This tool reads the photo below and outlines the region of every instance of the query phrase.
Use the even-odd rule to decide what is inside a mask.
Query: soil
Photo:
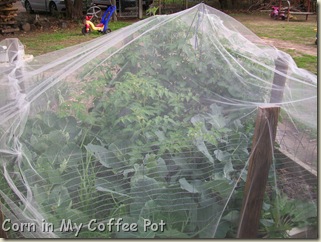
[[[288,49],[295,50],[304,54],[315,56],[317,56],[317,50],[316,46],[311,45],[297,44],[289,41],[281,40],[266,38],[262,37],[262,38],[267,44],[272,45],[279,49]]]

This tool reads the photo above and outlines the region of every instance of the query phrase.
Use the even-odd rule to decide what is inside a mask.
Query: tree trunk
[[[74,2],[71,1],[73,0],[67,0],[65,1],[66,7],[66,16],[67,18],[76,19],[82,19],[83,17],[83,0],[74,0]]]
[[[117,11],[118,10],[114,11],[113,16],[112,14],[112,19],[113,21],[117,21]],[[116,6],[116,0],[112,0],[112,5],[115,6]]]
[[[74,5],[72,18],[75,19],[82,19],[83,17],[83,0],[74,0]]]
[[[73,4],[71,0],[67,0],[65,1],[66,9],[66,16],[67,18],[71,18],[72,14]]]
[[[227,5],[227,0],[219,0],[220,5],[221,9],[222,10],[226,10],[228,8]]]

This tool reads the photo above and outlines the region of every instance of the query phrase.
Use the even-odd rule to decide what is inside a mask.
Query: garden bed
[[[147,218],[156,222],[167,221],[168,227],[166,231],[144,231],[140,233],[125,233],[117,231],[90,234],[88,230],[81,231],[80,238],[89,236],[111,238],[137,237],[166,238],[234,238],[243,195],[247,161],[251,155],[250,150],[254,130],[256,109],[269,99],[274,72],[277,53],[274,48],[257,46],[244,35],[235,31],[220,31],[226,27],[221,21],[213,21],[217,15],[204,15],[204,19],[193,20],[192,16],[203,16],[196,7],[181,15],[154,17],[135,24],[128,28],[80,46],[78,50],[70,49],[34,59],[26,71],[31,88],[21,100],[8,122],[1,121],[1,127],[14,127],[3,133],[3,140],[7,140],[7,156],[0,156],[7,181],[13,185],[13,197],[2,193],[7,205],[5,215],[12,218],[16,216],[22,221],[29,220],[41,223],[39,217],[44,217],[56,226],[66,217],[85,223],[94,218],[103,223],[109,218],[122,218],[127,222],[140,223]],[[276,238],[291,228],[313,223],[315,214],[311,215],[314,199],[304,196],[311,205],[302,210],[302,202],[298,200],[288,182],[292,179],[285,162],[282,167],[277,167],[279,189],[273,181],[275,173],[271,173],[271,179],[264,201],[260,232],[265,236]],[[54,231],[47,236],[72,237],[72,233]],[[54,57],[37,72],[41,58]],[[39,233],[21,233],[27,237],[40,237]],[[233,29],[242,30],[237,22],[232,22]],[[296,81],[301,76],[289,77],[290,81]],[[5,162],[8,155],[13,164]],[[313,92],[314,86],[305,87]],[[280,228],[280,220],[284,226]]]

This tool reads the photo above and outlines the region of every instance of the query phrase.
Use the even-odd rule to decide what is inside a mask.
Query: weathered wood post
[[[266,186],[269,172],[273,157],[273,151],[278,119],[280,107],[271,106],[269,107],[259,107],[258,112],[253,139],[252,152],[249,161],[248,173],[244,191],[243,203],[240,215],[240,221],[237,234],[237,238],[249,239],[250,238],[257,238],[260,217],[263,201]]]
[[[4,217],[2,213],[2,206],[3,206],[1,202],[0,203],[0,238],[2,238],[7,239],[8,237],[6,232],[2,229],[2,225],[4,222]]]
[[[307,4],[308,4],[307,8],[307,12],[308,12],[312,11],[310,10],[311,8],[311,4],[310,0],[307,0]],[[310,15],[306,14],[306,22],[308,20],[308,16]]]
[[[159,15],[163,14],[162,13],[162,0],[159,0],[159,9],[158,7]]]
[[[282,102],[284,90],[284,88],[286,81],[286,77],[288,69],[288,55],[282,52],[279,52],[277,58],[275,62],[275,68],[276,70],[274,74],[274,77],[272,86],[270,99],[270,103],[278,103]]]
[[[117,11],[114,11],[113,16],[112,14],[112,19],[114,22],[117,21]],[[112,5],[115,6],[116,6],[116,0],[112,0]]]
[[[143,1],[142,0],[138,0],[138,18],[141,19],[143,18]]]

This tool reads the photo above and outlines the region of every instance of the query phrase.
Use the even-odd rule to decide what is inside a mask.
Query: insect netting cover
[[[18,42],[16,53],[1,52],[2,58],[11,60],[1,63],[0,155],[1,167],[1,210],[4,216],[3,228],[10,237],[131,238],[232,238],[237,236],[249,162],[258,145],[253,143],[258,110],[268,107],[280,107],[275,142],[272,134],[273,124],[269,125],[270,135],[258,139],[266,139],[266,149],[274,147],[261,212],[257,236],[267,238],[288,237],[293,228],[312,228],[318,223],[316,206],[317,190],[316,176],[317,83],[315,74],[298,68],[290,56],[265,43],[241,24],[227,15],[204,4],[200,4],[187,10],[170,15],[153,16],[89,42],[26,60],[23,56],[23,45]],[[266,158],[262,155],[254,162],[261,162]],[[0,46],[9,45],[5,40]]]

